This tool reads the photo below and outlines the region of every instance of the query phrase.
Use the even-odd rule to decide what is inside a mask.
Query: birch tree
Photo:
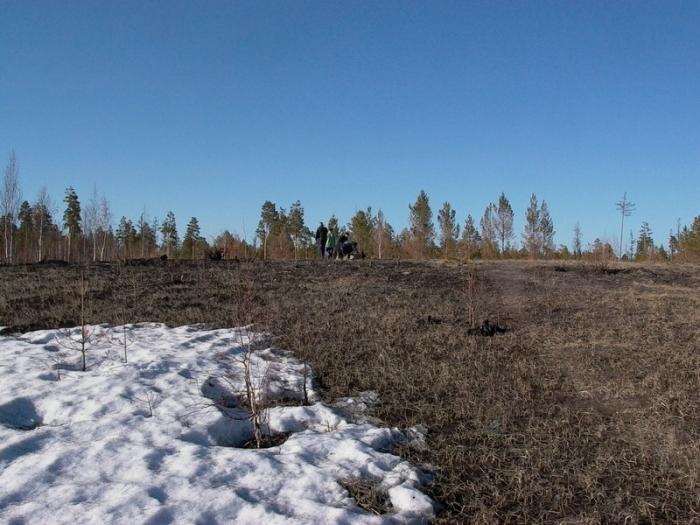
[[[21,198],[21,194],[19,184],[19,172],[15,153],[13,149],[10,153],[8,161],[4,171],[2,190],[0,197],[0,214],[3,219],[4,243],[5,259],[12,262],[13,256],[13,237],[15,222],[20,204]]]
[[[99,232],[101,237],[100,250],[100,261],[104,261],[106,244],[109,233],[112,220],[112,214],[109,203],[106,197],[103,194],[100,203],[98,219],[99,225]]]
[[[52,205],[50,197],[45,186],[40,189],[33,207],[35,216],[35,224],[37,240],[37,250],[36,261],[41,262],[44,258],[44,242],[45,236],[51,225],[51,207]]]
[[[87,204],[84,209],[83,216],[83,227],[85,235],[92,247],[92,260],[96,262],[97,258],[98,233],[97,235],[99,224],[99,200],[96,187],[93,187],[93,192]]]

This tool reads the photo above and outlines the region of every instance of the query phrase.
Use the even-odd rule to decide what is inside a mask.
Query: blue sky
[[[24,196],[32,199],[44,184],[58,204],[70,184],[86,202],[94,186],[109,198],[116,216],[138,217],[142,210],[162,218],[169,209],[175,212],[181,232],[190,216],[196,215],[208,237],[227,228],[252,237],[264,199],[285,207],[300,198],[311,226],[334,213],[346,222],[358,208],[381,208],[398,231],[407,224],[408,205],[422,188],[428,192],[435,213],[445,199],[453,203],[462,222],[468,212],[477,217],[504,190],[515,208],[518,241],[530,192],[548,201],[560,243],[570,243],[574,224],[580,222],[585,239],[618,237],[619,221],[614,204],[626,190],[638,208],[628,224],[636,232],[642,219],[649,222],[658,242],[665,239],[678,218],[686,225],[700,210],[700,1],[400,2],[219,1],[199,2],[0,0],[0,156],[16,150]]]

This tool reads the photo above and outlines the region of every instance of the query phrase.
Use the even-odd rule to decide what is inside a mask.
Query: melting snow
[[[124,327],[89,326],[92,344],[87,346],[87,372],[80,372],[80,352],[75,349],[80,331],[44,330],[13,337],[0,337],[0,523],[173,523],[204,524],[227,523],[406,523],[427,521],[433,514],[433,502],[420,491],[425,475],[387,450],[406,435],[394,429],[351,423],[347,408],[353,401],[345,399],[339,409],[320,403],[304,365],[289,354],[272,349],[246,329],[208,330],[195,326],[171,328],[158,324],[141,324],[127,328],[128,363],[120,362],[124,351],[118,346]],[[246,348],[255,348],[250,361],[254,386],[265,390],[273,406],[267,411],[263,429],[269,433],[288,433],[288,438],[278,446],[262,449],[240,448],[253,437],[252,424],[240,400],[245,397],[242,357]],[[392,513],[379,517],[360,509],[338,480],[367,479],[388,493]],[[304,384],[310,404],[293,406],[293,400],[303,399]]]

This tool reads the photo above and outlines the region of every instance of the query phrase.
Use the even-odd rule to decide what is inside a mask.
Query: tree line
[[[0,203],[0,252],[5,262],[37,262],[49,260],[80,261],[105,261],[162,256],[187,259],[214,258],[246,258],[279,259],[316,257],[314,231],[306,225],[304,208],[298,199],[287,210],[270,201],[263,202],[254,238],[249,240],[227,230],[209,242],[202,236],[198,218],[191,217],[180,239],[175,213],[169,211],[162,220],[143,213],[135,220],[122,216],[116,223],[109,201],[95,190],[84,205],[73,187],[66,188],[60,213],[45,188],[41,189],[32,202],[21,197],[17,159],[12,151],[5,168]],[[584,248],[579,224],[573,229],[571,245],[555,245],[555,227],[546,202],[532,193],[525,215],[525,225],[518,239],[514,227],[514,211],[505,192],[486,206],[478,221],[469,213],[461,222],[450,202],[444,202],[437,212],[435,224],[429,198],[425,191],[420,191],[414,203],[408,205],[408,227],[397,233],[380,209],[375,213],[371,207],[357,211],[344,226],[334,214],[324,221],[329,230],[338,235],[344,230],[366,256],[376,258],[446,259],[503,258],[568,258],[643,260],[683,260],[700,259],[700,215],[689,225],[669,233],[667,246],[655,243],[649,223],[643,222],[637,237],[631,232],[624,251],[622,238],[617,255],[610,243],[597,239]],[[623,222],[634,207],[625,196],[618,206]]]

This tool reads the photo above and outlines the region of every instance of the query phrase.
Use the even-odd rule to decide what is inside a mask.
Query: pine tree
[[[192,217],[187,226],[185,236],[183,240],[182,252],[192,259],[198,258],[199,252],[203,246],[203,239],[197,217]]]
[[[71,248],[73,239],[77,239],[81,234],[81,208],[78,196],[73,188],[70,187],[66,189],[66,194],[64,200],[66,207],[63,217],[63,225],[67,233],[67,244],[68,248],[67,259],[69,262],[71,259]]]
[[[678,253],[679,249],[678,236],[674,235],[672,230],[670,230],[669,235],[669,240],[668,242],[670,257],[672,261],[677,253]]]
[[[474,257],[479,251],[481,242],[481,237],[475,225],[475,222],[471,214],[468,214],[463,230],[462,236],[462,240],[464,244],[467,258],[470,259]]]
[[[533,193],[531,196],[529,205],[526,212],[526,222],[523,234],[523,244],[528,253],[531,258],[536,258],[541,253],[541,244],[540,227],[541,223],[540,218],[540,212],[536,195]]]
[[[17,233],[17,247],[18,259],[21,253],[25,262],[29,262],[31,259],[32,245],[34,232],[33,215],[33,211],[29,202],[25,200],[20,206],[18,214],[19,226]]]
[[[498,234],[496,224],[497,209],[495,203],[490,203],[486,208],[480,222],[483,252],[484,257],[492,257],[496,255],[498,250],[498,242],[497,238]]]
[[[348,225],[348,229],[351,240],[357,242],[360,250],[371,256],[374,256],[373,240],[374,236],[375,220],[372,216],[371,206],[365,210],[358,210]]]
[[[401,257],[415,257],[416,250],[415,245],[411,232],[408,228],[402,229],[397,238],[397,242],[398,252]]]
[[[643,260],[648,258],[654,254],[654,243],[651,230],[648,223],[645,220],[641,225],[638,239],[636,244],[637,246],[636,260]]]
[[[160,224],[158,218],[154,216],[151,223],[150,228],[152,239],[153,250],[157,253],[159,248],[158,244],[157,235],[160,230]]]
[[[694,218],[690,228],[685,225],[678,235],[678,246],[679,254],[686,259],[692,259],[700,257],[700,215]]]
[[[284,208],[280,206],[277,221],[273,226],[272,235],[276,242],[276,252],[279,257],[287,257],[290,252],[290,246],[293,253],[294,249],[293,243],[289,231],[289,216]]]
[[[603,245],[602,241],[598,238],[596,238],[593,242],[591,249],[592,254],[602,254],[603,252]]]
[[[330,218],[327,223],[327,227],[329,231],[330,232],[331,232],[337,237],[339,233],[339,231],[338,220],[334,213]]]
[[[555,232],[553,222],[549,213],[546,202],[543,200],[540,208],[539,217],[539,222],[540,244],[541,248],[547,256],[555,250],[554,237]]]
[[[421,190],[414,205],[409,205],[409,220],[411,237],[415,247],[415,255],[420,258],[424,258],[429,255],[432,249],[435,235],[432,219],[432,211],[429,204],[429,199],[425,191]]]
[[[298,199],[291,205],[287,221],[287,231],[293,243],[295,260],[298,258],[298,251],[303,248],[306,248],[309,244],[308,239],[310,235],[310,232],[305,224],[304,215],[304,209]]]
[[[133,248],[136,242],[137,232],[133,225],[132,221],[123,216],[121,218],[115,234],[118,250],[121,250],[125,259],[130,258],[133,254]]]
[[[176,224],[175,214],[170,210],[166,216],[166,217],[161,226],[162,242],[163,246],[166,250],[167,257],[170,258],[176,251],[179,245],[179,239]]]
[[[263,258],[267,260],[268,244],[268,240],[273,233],[279,221],[279,214],[274,203],[270,201],[265,201],[262,206],[261,212],[261,216],[256,233],[263,247]]]
[[[503,192],[499,197],[497,210],[495,218],[495,226],[500,242],[501,253],[504,254],[510,246],[510,242],[513,236],[513,228],[514,212],[507,198]]]
[[[156,242],[156,230],[153,230],[147,216],[145,211],[143,211],[137,223],[137,234],[136,239],[140,249],[140,257],[144,258],[150,256],[151,252],[155,246]]]
[[[452,207],[450,203],[446,201],[438,213],[438,220],[440,231],[440,240],[443,257],[447,258],[454,255],[457,240],[459,236],[459,225],[456,220],[456,212]]]

